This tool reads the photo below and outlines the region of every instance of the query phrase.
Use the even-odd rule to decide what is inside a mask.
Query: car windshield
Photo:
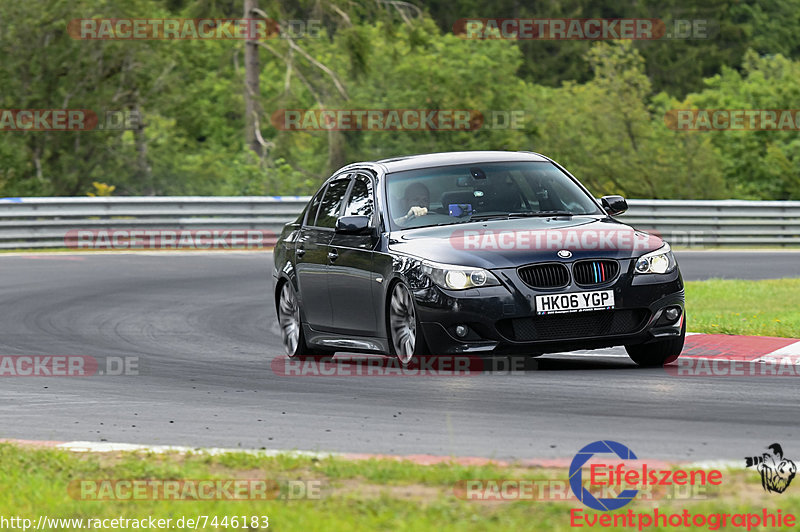
[[[603,214],[593,200],[568,176],[552,163],[530,161],[471,164],[420,169],[387,174],[386,185],[391,224],[394,230],[460,223],[472,221],[533,216]]]

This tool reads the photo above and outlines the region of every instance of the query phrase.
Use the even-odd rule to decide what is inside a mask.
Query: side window
[[[315,225],[318,227],[329,228],[334,228],[341,209],[345,194],[349,185],[350,180],[346,178],[334,181],[329,184],[321,203],[320,208]]]
[[[325,191],[325,187],[322,187],[317,193],[311,201],[307,210],[306,220],[304,225],[310,226],[314,226],[316,220],[318,208],[323,196]]]
[[[372,185],[371,181],[368,177],[361,175],[357,175],[355,179],[344,215],[349,216],[362,215],[371,217],[373,213],[374,207],[372,192]]]

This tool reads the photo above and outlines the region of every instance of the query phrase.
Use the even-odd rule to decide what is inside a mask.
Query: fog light
[[[666,319],[672,322],[676,321],[679,317],[681,313],[680,307],[670,307],[665,310],[664,316],[665,314]]]
[[[463,325],[459,325],[455,327],[455,332],[458,337],[463,338],[467,336],[469,330],[467,326]]]

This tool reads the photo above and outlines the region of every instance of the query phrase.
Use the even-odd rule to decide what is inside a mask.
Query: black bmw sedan
[[[598,200],[564,168],[544,155],[528,152],[485,151],[418,155],[348,165],[327,179],[296,220],[286,225],[275,246],[273,279],[277,315],[287,355],[303,359],[329,356],[338,351],[392,354],[405,364],[420,356],[471,354],[538,354],[623,345],[637,365],[659,366],[680,356],[686,330],[682,276],[669,245],[656,236],[640,232],[612,218],[628,209],[621,196],[606,196]]]

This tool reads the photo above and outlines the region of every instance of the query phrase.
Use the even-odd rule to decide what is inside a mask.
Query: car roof
[[[549,161],[546,157],[533,152],[511,151],[458,151],[454,152],[447,152],[404,156],[385,159],[375,162],[383,165],[387,172],[393,172],[425,168],[456,165],[461,164],[475,164],[493,162],[506,162],[531,161],[540,162]]]

